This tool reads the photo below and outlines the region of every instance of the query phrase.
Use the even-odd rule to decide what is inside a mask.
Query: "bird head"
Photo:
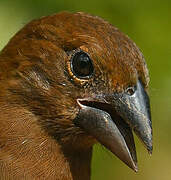
[[[98,142],[102,144],[130,167],[136,171],[137,169],[137,162],[136,153],[132,131],[133,130],[145,145],[150,153],[152,152],[152,132],[150,112],[149,98],[147,93],[149,78],[147,67],[143,56],[135,44],[125,35],[112,25],[100,18],[83,13],[70,13],[65,12],[35,20],[28,24],[20,31],[15,35],[1,53],[1,80],[6,82],[6,86],[12,98],[8,101],[23,106],[36,116],[38,125],[61,145],[71,149],[84,149],[92,147],[94,143]]]

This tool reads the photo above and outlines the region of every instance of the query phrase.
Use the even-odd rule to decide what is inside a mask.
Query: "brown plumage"
[[[28,180],[36,179],[81,180],[86,180],[90,179],[90,169],[93,145],[97,142],[101,143],[115,154],[130,167],[136,170],[136,153],[132,133],[130,126],[144,142],[150,152],[152,149],[152,136],[149,105],[147,91],[149,79],[148,72],[145,61],[141,53],[134,43],[126,36],[116,28],[100,18],[83,13],[77,13],[73,14],[65,12],[35,20],[28,24],[14,36],[0,54],[0,180],[10,179],[19,180],[23,179]],[[138,81],[143,89],[143,96],[146,100],[140,99],[145,103],[143,108],[138,103],[137,113],[141,114],[142,123],[138,114],[133,118],[135,103],[131,104],[127,101],[121,105],[121,101],[124,101],[120,95],[127,94],[129,97],[135,94]],[[79,65],[81,55],[89,64]],[[118,135],[112,128],[117,128]],[[128,110],[128,114],[123,113]],[[109,139],[113,137],[117,139]]]

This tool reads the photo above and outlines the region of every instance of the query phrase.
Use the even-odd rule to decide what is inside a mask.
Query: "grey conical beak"
[[[97,97],[92,99],[79,99],[78,102],[80,109],[79,113],[74,121],[75,125],[80,127],[87,133],[95,138],[102,144],[112,152],[126,164],[135,171],[137,171],[137,162],[135,146],[133,137],[131,129],[133,129],[138,136],[145,145],[150,153],[152,152],[152,131],[151,122],[150,107],[149,98],[141,82],[138,81],[134,93],[130,95],[125,92],[122,93],[104,94],[101,96],[97,95]]]
[[[137,83],[136,88],[134,94],[130,95],[126,93],[116,94],[115,93],[111,99],[111,97],[108,99],[112,100],[111,104],[112,104],[119,115],[120,116],[126,121],[135,132],[140,139],[146,147],[150,154],[152,153],[152,125],[151,121],[150,104],[148,95],[144,89],[144,88],[140,80]]]
[[[82,107],[76,119],[74,120],[75,124],[83,129],[89,134],[95,138],[103,145],[113,153],[126,164],[135,171],[139,170],[138,169],[137,166],[137,162],[135,148],[132,132],[130,131],[129,127],[126,127],[126,131],[129,131],[129,133],[126,133],[125,130],[120,131],[113,121],[111,117],[107,112],[91,107],[86,106],[82,106]],[[127,140],[132,143],[129,145],[127,145],[126,141],[124,138],[123,134],[127,136]]]

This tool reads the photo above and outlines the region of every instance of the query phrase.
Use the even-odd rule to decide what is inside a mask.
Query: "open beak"
[[[91,100],[79,99],[78,103],[80,106],[80,110],[74,122],[78,126],[90,135],[97,139],[97,140],[131,168],[135,171],[138,171],[137,165],[137,161],[136,152],[132,130],[133,129],[134,131],[141,140],[146,147],[150,154],[152,151],[152,129],[151,122],[150,107],[149,98],[140,80],[137,83],[135,92],[131,96],[126,93],[114,93],[109,95],[97,96],[97,98],[92,101]]]

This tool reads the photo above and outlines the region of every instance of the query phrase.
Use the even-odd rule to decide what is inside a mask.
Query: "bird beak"
[[[74,122],[78,126],[90,135],[97,139],[97,141],[104,145],[108,149],[113,153],[126,164],[135,171],[138,171],[137,165],[137,161],[136,152],[132,130],[136,133],[146,147],[149,152],[152,153],[152,131],[151,122],[150,107],[149,98],[140,80],[137,83],[135,92],[131,96],[126,93],[116,93],[99,96],[92,100],[88,99],[78,99],[77,101],[80,106],[80,110]]]

